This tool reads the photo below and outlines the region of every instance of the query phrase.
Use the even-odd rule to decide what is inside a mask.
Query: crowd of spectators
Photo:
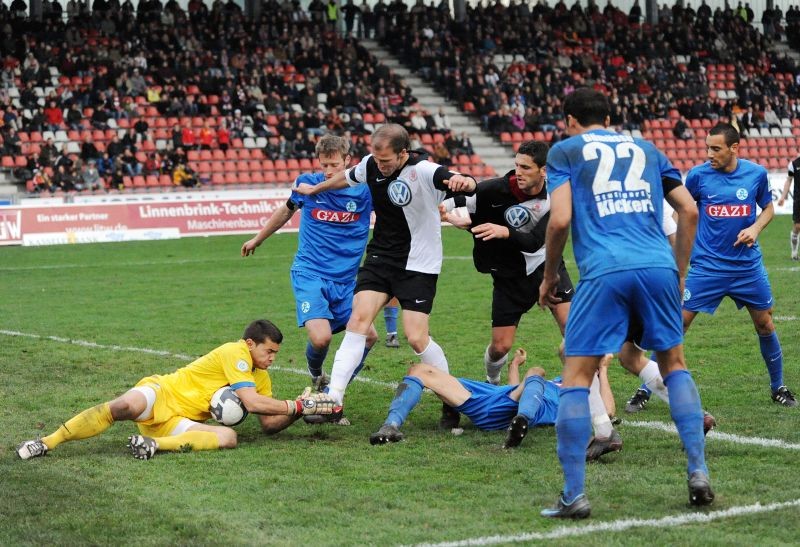
[[[771,51],[770,45],[786,31],[790,43],[797,43],[799,11],[794,7],[786,13],[787,29],[782,28],[783,14],[779,8],[765,11],[761,18],[763,33],[753,26],[755,15],[748,5],[713,10],[703,1],[696,10],[684,2],[661,6],[657,25],[643,23],[642,8],[637,1],[627,15],[608,2],[602,11],[592,0],[584,7],[577,2],[568,7],[562,0],[552,6],[512,0],[508,6],[498,2],[468,6],[466,19],[456,22],[447,10],[432,6],[394,13],[393,23],[406,32],[380,35],[381,43],[393,51],[449,99],[479,116],[484,129],[497,134],[508,131],[553,131],[561,124],[561,99],[578,86],[591,86],[610,94],[612,105],[612,124],[624,129],[640,129],[647,120],[662,119],[675,110],[687,119],[731,119],[752,108],[759,118],[771,110],[780,118],[797,118],[800,113],[800,71],[791,57]],[[709,65],[732,67],[734,99],[715,90],[706,73]],[[791,73],[790,79],[777,78]]]
[[[3,38],[0,42],[0,136],[3,155],[27,155],[31,160],[21,174],[31,176],[46,167],[52,180],[68,178],[68,183],[53,182],[58,188],[79,188],[83,166],[92,163],[107,181],[120,171],[124,177],[145,173],[145,153],[158,153],[161,165],[178,166],[175,155],[181,150],[218,148],[224,150],[248,137],[264,139],[263,154],[274,159],[313,157],[316,137],[324,132],[350,132],[354,137],[370,134],[370,116],[411,126],[412,108],[416,102],[409,87],[353,38],[337,32],[338,24],[348,25],[361,35],[372,35],[387,26],[383,14],[365,16],[360,7],[356,16],[351,2],[336,11],[316,0],[304,10],[298,1],[264,1],[259,18],[246,19],[236,2],[216,0],[208,7],[200,0],[191,0],[183,11],[176,1],[143,0],[135,10],[130,0],[95,0],[90,6],[86,1],[70,0],[63,12],[56,2],[44,1],[42,19],[28,18],[15,0],[17,7],[0,9]],[[72,151],[73,166],[65,167],[68,177],[61,177],[50,148],[62,152],[66,145],[58,139],[32,145],[19,139],[20,132],[28,135],[46,132],[73,131],[81,133],[81,154]],[[168,136],[152,122],[159,117],[174,122]],[[184,120],[197,117],[211,121],[198,126]],[[84,135],[105,132],[105,143]],[[111,135],[127,127],[123,137]],[[83,150],[93,143],[96,151]]]

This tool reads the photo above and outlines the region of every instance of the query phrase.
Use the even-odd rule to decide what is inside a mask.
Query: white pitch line
[[[119,263],[98,263],[58,264],[31,266],[7,267],[0,267],[0,272],[30,271],[37,270],[85,269],[92,268],[122,268],[144,266],[179,265],[188,264],[207,263],[208,261],[204,259],[178,259],[176,260],[150,261],[146,261]],[[224,261],[241,261],[244,257],[238,256],[224,258],[215,258],[215,262]],[[295,255],[270,255],[270,259],[284,259],[293,258]]]
[[[756,437],[746,437],[712,430],[705,436],[709,438],[741,444],[754,445],[771,448],[778,448],[792,450],[800,450],[800,444],[787,442],[781,440]],[[673,423],[628,421],[622,422],[628,426],[659,430],[672,433],[677,434],[677,430]]]
[[[29,338],[46,340],[86,347],[116,351],[121,351],[150,354],[165,357],[174,357],[186,361],[192,361],[200,357],[186,354],[176,353],[166,350],[160,350],[156,349],[114,345],[106,345],[84,340],[66,338],[62,337],[43,335],[0,329],[0,334],[8,336]],[[364,377],[356,376],[355,381],[371,384],[394,389],[397,388],[398,383],[385,382]],[[269,370],[289,372],[295,374],[304,375],[308,376],[308,371],[299,369],[278,366],[272,365]]]
[[[774,316],[773,319],[779,321],[796,321],[798,317],[794,316]]]
[[[764,505],[760,503],[744,506],[736,506],[724,510],[708,512],[695,512],[664,517],[656,519],[624,519],[581,526],[563,526],[548,532],[532,532],[514,535],[480,537],[448,542],[420,544],[419,547],[443,547],[482,546],[506,543],[565,538],[592,534],[599,532],[620,532],[634,528],[669,528],[689,524],[708,523],[716,520],[769,512],[800,506],[800,498],[792,501],[771,503]]]

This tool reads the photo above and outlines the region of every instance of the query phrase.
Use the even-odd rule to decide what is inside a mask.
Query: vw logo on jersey
[[[505,213],[505,219],[508,225],[514,228],[520,228],[530,222],[531,216],[527,208],[519,205],[515,205],[507,209]]]
[[[348,212],[355,212],[357,209],[357,205],[354,201],[350,200],[351,201],[348,201],[345,207]]]
[[[740,200],[744,200],[748,197],[748,193],[746,189],[742,188],[739,188],[736,192],[736,197]]]
[[[683,300],[686,301],[690,300],[691,296],[691,293],[689,289],[684,289]]]
[[[310,310],[310,303],[307,301],[305,301],[301,303],[301,311],[304,313],[308,313]]]
[[[401,179],[397,179],[389,184],[388,189],[388,195],[391,202],[395,205],[401,207],[405,207],[411,202],[412,196],[410,187],[407,182]]]

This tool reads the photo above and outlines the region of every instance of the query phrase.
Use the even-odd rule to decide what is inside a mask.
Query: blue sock
[[[365,360],[371,348],[369,347],[365,347],[361,360],[357,367],[354,371],[349,381],[348,380],[348,384],[352,382],[353,380],[364,367]]]
[[[579,387],[561,388],[559,396],[559,406],[556,424],[557,442],[557,453],[563,470],[565,481],[563,492],[563,498],[566,503],[570,503],[578,496],[584,492],[586,452],[590,439],[592,429],[588,398],[589,388]]]
[[[663,380],[668,389],[670,410],[672,418],[676,426],[688,459],[688,475],[698,470],[708,474],[708,470],[706,466],[704,450],[705,440],[703,432],[703,414],[699,395],[691,375],[688,370],[676,370],[667,375]]]
[[[308,372],[314,377],[319,377],[322,373],[322,366],[328,352],[328,346],[318,351],[313,346],[309,340],[306,347],[305,353],[307,361]]]
[[[525,385],[519,401],[518,414],[525,416],[528,420],[530,426],[534,426],[534,420],[542,403],[542,397],[545,387],[544,379],[539,376],[531,376],[525,379]]]
[[[386,332],[389,334],[393,333],[397,333],[397,329],[398,307],[394,306],[388,306],[384,308],[384,316],[386,328]]]
[[[395,396],[390,405],[388,416],[384,424],[391,424],[398,427],[402,426],[408,415],[420,400],[423,389],[423,382],[414,376],[405,376],[398,387]]]
[[[770,384],[773,392],[783,385],[783,366],[782,349],[775,331],[766,336],[759,335],[759,341],[761,353],[766,365],[770,378]]]

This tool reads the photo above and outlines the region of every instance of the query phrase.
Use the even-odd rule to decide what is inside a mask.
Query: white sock
[[[798,252],[798,243],[800,240],[800,234],[796,234],[793,230],[790,235],[790,241],[792,253],[795,254]]]
[[[646,386],[663,401],[669,405],[669,401],[668,390],[663,382],[658,365],[655,361],[650,360],[643,370],[639,373],[639,377]]]
[[[489,350],[491,346],[490,344],[485,350],[484,361],[488,377],[494,379],[495,377],[498,381],[502,370],[506,365],[508,358],[508,352],[497,360],[493,361],[490,356]]]
[[[607,439],[612,435],[613,427],[600,394],[599,383],[599,379],[596,373],[590,388],[589,401],[590,412],[594,431],[594,436],[601,439]]]
[[[415,354],[420,358],[421,362],[431,365],[440,370],[446,373],[449,373],[449,368],[448,363],[442,348],[431,338],[429,336],[429,343],[423,352]]]
[[[344,393],[352,375],[363,357],[364,350],[366,346],[366,335],[358,334],[347,330],[338,350],[336,352],[332,368],[329,387],[329,393],[339,404],[343,403]]]

